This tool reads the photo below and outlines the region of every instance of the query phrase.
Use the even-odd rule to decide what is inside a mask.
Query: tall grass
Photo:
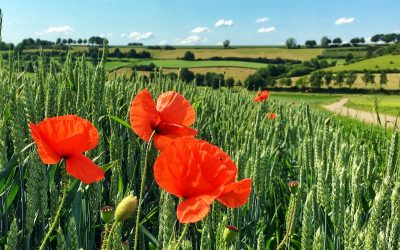
[[[155,80],[149,83],[133,76],[119,76],[111,80],[107,79],[103,61],[96,67],[89,67],[84,57],[74,62],[69,57],[60,72],[41,62],[33,75],[28,76],[18,71],[18,61],[0,61],[0,169],[0,248],[5,246],[9,249],[37,249],[53,219],[61,198],[60,167],[55,165],[43,165],[39,159],[28,128],[29,122],[38,122],[47,117],[68,114],[76,114],[89,120],[99,129],[100,145],[89,155],[101,166],[107,169],[105,181],[88,186],[76,181],[70,186],[65,207],[61,214],[58,229],[53,232],[47,247],[53,249],[96,249],[101,245],[101,233],[104,226],[100,219],[99,210],[104,205],[114,206],[131,191],[138,193],[142,166],[144,162],[145,145],[129,128],[128,112],[132,98],[143,88],[148,88],[154,97],[169,89],[181,92],[193,105],[197,114],[195,127],[199,132],[198,137],[219,146],[233,158],[239,169],[238,178],[251,177],[253,181],[253,190],[247,205],[239,209],[229,209],[217,203],[213,204],[211,213],[201,222],[190,226],[182,249],[225,249],[222,234],[226,225],[231,224],[240,228],[239,235],[231,248],[274,249],[284,240],[284,249],[398,249],[400,223],[399,218],[399,134],[394,132],[389,141],[386,134],[359,127],[352,129],[319,110],[314,110],[304,103],[295,104],[273,101],[255,104],[246,91],[213,90],[163,78],[156,74]],[[150,170],[140,219],[139,249],[167,249],[178,237],[183,227],[177,222],[175,212],[177,200],[157,187]],[[114,249],[122,249],[121,242],[128,240],[131,247],[133,242],[134,222],[133,218],[114,230],[111,244]],[[292,199],[287,183],[293,180],[299,181],[298,191]],[[276,112],[277,118],[271,121],[266,114],[270,111]],[[150,154],[150,163],[158,156],[155,149]]]

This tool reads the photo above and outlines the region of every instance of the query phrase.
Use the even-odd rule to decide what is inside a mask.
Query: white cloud
[[[163,40],[159,42],[159,45],[167,45],[168,43],[168,41],[167,40]]]
[[[335,25],[349,24],[354,22],[356,19],[353,17],[348,18],[344,17],[341,17],[343,18],[338,18],[340,19],[336,20]]]
[[[195,33],[200,33],[209,32],[210,30],[206,27],[197,27],[195,28],[190,32]]]
[[[200,37],[196,35],[192,35],[188,37],[187,37],[184,39],[178,40],[179,42],[179,44],[184,45],[191,45],[196,44],[200,41]]]
[[[44,31],[38,32],[36,33],[38,34],[55,33],[62,33],[67,34],[72,32],[75,30],[70,26],[67,25],[65,26],[50,27]]]
[[[124,33],[121,34],[121,37],[125,38],[129,38],[135,40],[135,41],[144,40],[150,39],[154,37],[154,34],[151,32],[143,32],[145,33],[137,32],[131,32],[130,34]]]
[[[264,23],[270,20],[269,19],[268,17],[260,17],[262,18],[257,18],[255,22],[258,23]]]
[[[273,25],[272,27],[262,28],[258,29],[258,31],[256,32],[261,33],[268,33],[275,32],[276,30],[276,29]]]
[[[219,20],[215,23],[215,27],[228,26],[232,26],[234,24],[233,20],[229,19],[230,20],[221,19]]]

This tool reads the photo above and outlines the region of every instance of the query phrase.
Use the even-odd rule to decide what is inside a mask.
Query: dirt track
[[[346,107],[345,108],[345,104],[349,101],[349,98],[344,98],[337,102],[329,105],[322,105],[322,107],[328,110],[336,113],[342,115],[351,117],[368,123],[379,124],[377,116],[377,114],[375,113],[363,111],[358,110]],[[400,118],[398,117],[388,115],[380,114],[379,113],[379,117],[381,125],[384,126],[393,127],[396,123],[396,119],[397,121],[397,127],[399,126]]]

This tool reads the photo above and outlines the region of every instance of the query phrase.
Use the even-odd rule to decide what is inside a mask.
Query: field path
[[[341,115],[348,116],[352,118],[360,120],[369,123],[375,124],[379,124],[376,113],[363,111],[345,107],[345,104],[351,99],[347,98],[344,98],[339,101],[329,105],[322,105],[323,108]],[[393,127],[395,126],[397,120],[397,125],[400,121],[400,118],[395,116],[387,115],[383,114],[379,114],[379,118],[383,127],[385,124],[389,127]]]

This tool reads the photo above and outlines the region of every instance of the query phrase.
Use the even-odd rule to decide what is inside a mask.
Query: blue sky
[[[55,40],[57,37],[79,39],[96,35],[106,36],[112,44],[122,45],[131,42],[142,42],[146,44],[168,44],[172,45],[183,44],[213,45],[221,43],[224,39],[229,39],[233,45],[268,45],[283,44],[288,37],[295,37],[300,44],[309,39],[314,39],[319,42],[321,37],[326,35],[331,38],[340,37],[345,41],[357,36],[368,38],[377,33],[400,33],[400,0],[337,0],[333,1],[303,0],[188,0],[48,0],[0,0],[0,7],[3,12],[3,40],[10,42],[18,42],[27,37]]]

